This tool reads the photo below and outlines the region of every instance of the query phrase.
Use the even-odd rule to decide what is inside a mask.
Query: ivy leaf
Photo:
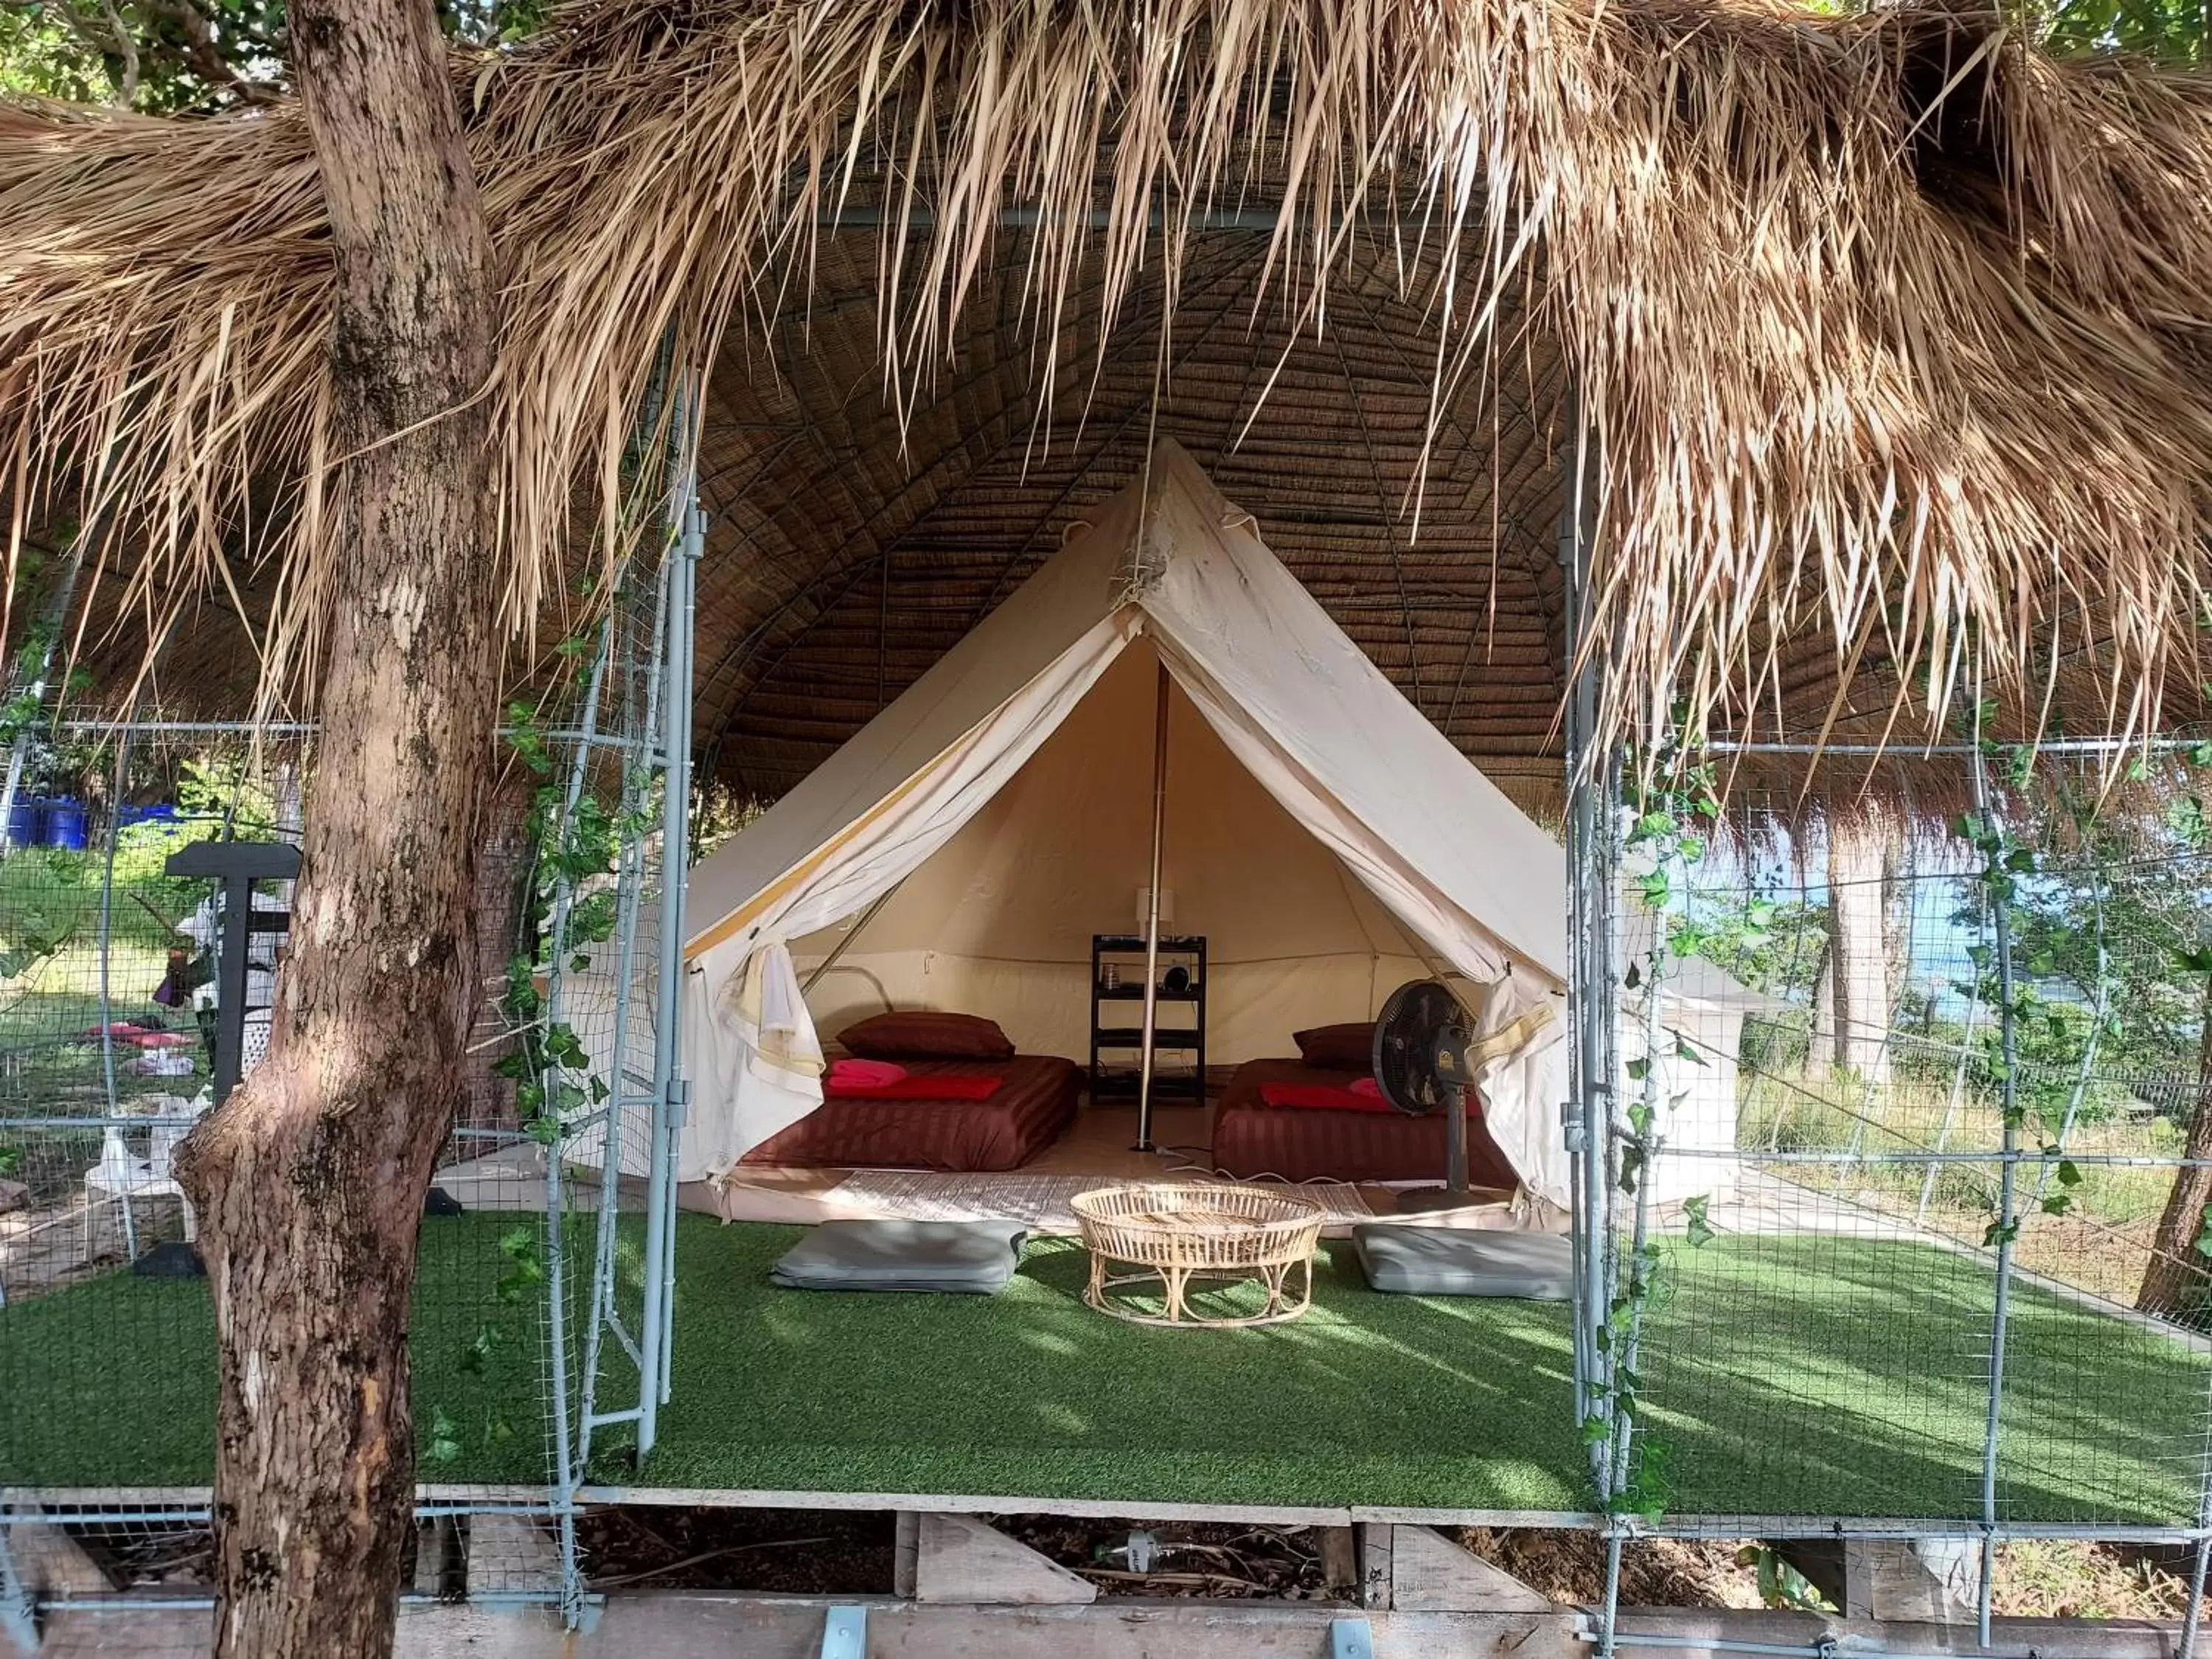
[[[480,1375],[487,1370],[497,1346],[498,1328],[487,1323],[480,1326],[474,1340],[462,1355],[459,1363],[464,1372]]]
[[[1631,1080],[1641,1082],[1650,1074],[1652,1062],[1649,1057],[1637,1057],[1626,1061],[1624,1067],[1626,1075]]]
[[[2065,1215],[2072,1206],[2073,1200],[2070,1194],[2063,1194],[2047,1195],[2041,1201],[2040,1206],[2043,1212],[2054,1217]]]
[[[1982,1242],[1984,1247],[1990,1249],[2000,1248],[2016,1241],[2020,1229],[2020,1223],[2016,1219],[2011,1222],[1992,1221],[1986,1230]]]
[[[1682,1206],[1686,1223],[1686,1237],[1687,1243],[1693,1248],[1701,1247],[1716,1236],[1709,1222],[1710,1196],[1702,1194],[1684,1199]]]
[[[462,1448],[454,1423],[442,1407],[434,1407],[430,1426],[430,1437],[423,1455],[426,1461],[436,1465],[450,1464],[459,1456]]]
[[[2212,1259],[2212,1206],[2208,1206],[2201,1218],[2199,1230],[2193,1243],[2193,1250],[2199,1255]]]
[[[2069,1159],[2062,1158],[2057,1165],[2057,1178],[2061,1185],[2069,1188],[2080,1185],[2083,1178],[2081,1171],[2076,1164]]]

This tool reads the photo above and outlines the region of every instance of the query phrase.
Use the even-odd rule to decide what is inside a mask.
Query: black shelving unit
[[[1094,1103],[1138,1098],[1143,1049],[1142,1010],[1146,947],[1141,935],[1103,934],[1093,937],[1091,981],[1091,1097]],[[1205,936],[1163,936],[1159,942],[1158,970],[1164,982],[1179,967],[1185,978],[1182,991],[1160,990],[1155,1008],[1153,1099],[1204,1100],[1207,965]]]

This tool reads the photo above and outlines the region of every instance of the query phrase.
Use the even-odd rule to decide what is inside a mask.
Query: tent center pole
[[[1162,872],[1166,794],[1170,678],[1164,662],[1158,669],[1157,686],[1153,796],[1148,885],[1146,910],[1146,975],[1142,1011],[1137,1151],[1148,1152],[1156,1150],[1152,1132],[1152,1095],[1155,1076],[1154,1042],[1157,1030]]]
[[[801,981],[801,995],[811,993],[819,981],[834,968],[868,925],[897,893],[905,880],[902,879],[869,904],[859,918],[818,963]]]

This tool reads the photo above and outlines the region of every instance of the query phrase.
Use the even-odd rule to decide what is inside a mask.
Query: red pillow
[[[849,1054],[870,1059],[975,1059],[1000,1060],[1012,1058],[1016,1051],[998,1024],[988,1018],[937,1011],[904,1011],[877,1015],[843,1030],[836,1040]]]
[[[1373,1020],[1333,1024],[1295,1032],[1294,1038],[1304,1063],[1316,1069],[1346,1070],[1365,1073],[1372,1070]]]

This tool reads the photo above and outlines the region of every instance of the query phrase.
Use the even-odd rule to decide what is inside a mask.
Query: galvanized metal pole
[[[575,1462],[587,1468],[593,1433],[598,1427],[641,1416],[646,1364],[642,1344],[623,1324],[618,1292],[618,1247],[625,1131],[630,1111],[642,1105],[649,1116],[657,1091],[639,1096],[630,1085],[626,1047],[635,1008],[635,985],[637,939],[646,860],[641,836],[626,831],[617,853],[617,996],[611,1041],[611,1070],[606,1095],[592,1114],[601,1135],[599,1203],[596,1218],[591,1308],[581,1375]],[[654,587],[654,610],[642,721],[630,727],[639,740],[623,757],[622,797],[625,818],[634,815],[648,787],[655,756],[644,750],[658,728],[674,561],[667,556],[665,526]],[[633,1407],[602,1413],[597,1409],[604,1333],[610,1329],[629,1356],[639,1376],[639,1402]],[[649,1168],[659,1150],[648,1133],[638,1139]],[[633,676],[626,659],[622,677],[626,684]]]
[[[704,516],[696,499],[700,388],[688,374],[679,379],[674,427],[680,445],[670,500],[672,522],[678,528],[672,547],[662,733],[661,952],[655,1009],[654,1096],[646,1225],[645,1303],[640,1336],[646,1359],[641,1383],[638,1442],[640,1457],[650,1452],[657,1437],[657,1408],[669,1398],[668,1374],[672,1357],[672,1307],[674,1273],[674,1194],[687,1091],[680,1073],[680,1023],[685,964],[683,931],[684,902],[688,862],[691,683],[690,648],[696,616],[694,575],[703,545]]]
[[[1557,556],[1565,575],[1570,685],[1565,714],[1569,801],[1571,948],[1571,1100],[1565,1106],[1572,1174],[1577,1421],[1598,1431],[1586,1433],[1595,1486],[1609,1508],[1622,1487],[1628,1448],[1612,1384],[1622,1357],[1611,1352],[1607,1334],[1616,1276],[1611,1216],[1615,1159],[1613,1104],[1619,1073],[1616,951],[1620,768],[1617,755],[1601,739],[1603,653],[1598,634],[1592,569],[1599,509],[1591,437],[1578,400],[1568,399],[1571,438],[1562,458],[1563,501]],[[1596,1638],[1597,1659],[1613,1659],[1615,1640],[1623,1535],[1615,1522],[1607,1540],[1606,1583]]]
[[[1148,1152],[1155,1150],[1152,1129],[1159,969],[1161,889],[1163,875],[1170,711],[1172,682],[1164,663],[1158,670],[1152,812],[1146,924],[1146,977],[1142,1008],[1137,1151]]]
[[[697,565],[702,555],[708,519],[696,497],[696,465],[698,440],[696,415],[691,441],[693,488],[690,533],[682,549],[678,572],[681,606],[678,614],[673,687],[669,702],[681,714],[681,743],[678,753],[678,775],[675,805],[672,878],[678,888],[677,914],[683,915],[690,859],[689,816],[691,788],[693,649],[696,629]],[[665,1207],[662,1252],[664,1288],[659,1374],[660,1404],[671,1398],[676,1270],[676,1206],[673,1200],[682,1130],[690,1115],[690,1082],[681,1075],[682,1000],[680,970],[678,984],[672,988],[667,1016],[672,1054],[670,1123],[665,1156],[671,1200]]]
[[[1565,574],[1569,666],[1573,675],[1566,709],[1572,960],[1571,1074],[1572,1092],[1567,1125],[1573,1147],[1575,1266],[1578,1423],[1599,1409],[1607,1394],[1607,1366],[1599,1340],[1606,1317],[1607,1159],[1613,1077],[1609,1065],[1613,976],[1611,766],[1596,750],[1601,663],[1594,637],[1591,561],[1596,503],[1590,484],[1590,453],[1578,404],[1569,400],[1572,436],[1562,456],[1563,499],[1558,556]],[[1594,1477],[1601,1491],[1610,1490],[1610,1435],[1590,1441]]]
[[[1984,877],[1990,902],[1996,974],[2001,1061],[2000,1097],[2003,1160],[2000,1168],[1996,1273],[1982,1477],[1982,1568],[1978,1595],[1978,1638],[1985,1648],[1990,1643],[1998,1511],[1999,1462],[2003,1384],[2014,1238],[2019,1224],[2016,1207],[2018,1109],[2017,1073],[2018,1035],[2007,885],[2010,878],[1990,853]],[[1992,848],[1995,832],[1984,757],[1978,744],[1969,760],[1979,833]]]
[[[574,1526],[575,1495],[582,1474],[571,1431],[565,1250],[562,1221],[566,1201],[561,1150],[558,1143],[545,1147],[544,1244],[546,1294],[548,1364],[555,1442],[554,1486],[551,1493],[562,1567],[563,1620],[573,1628],[581,1619],[584,1606]],[[550,923],[544,1018],[549,1027],[560,1022],[567,955],[564,939],[574,892],[565,880],[556,890]],[[578,723],[587,734],[595,731],[601,690],[612,642],[611,616],[602,626]],[[583,788],[591,748],[588,740],[577,749],[564,796],[563,830],[571,822]],[[558,1112],[559,1094],[547,1078],[545,1110]]]

